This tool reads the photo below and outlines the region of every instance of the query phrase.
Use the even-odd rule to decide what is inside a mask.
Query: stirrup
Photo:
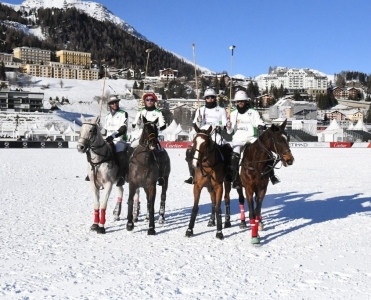
[[[234,180],[232,184],[232,188],[236,189],[241,188],[241,181],[237,180]]]
[[[159,177],[157,181],[157,183],[159,186],[163,186],[165,182],[164,178],[163,177]]]
[[[270,179],[273,185],[274,185],[280,182],[280,181],[275,175],[271,175],[273,176],[270,176]]]
[[[183,182],[186,182],[184,183],[193,184],[194,183],[193,178],[193,176],[191,176]]]

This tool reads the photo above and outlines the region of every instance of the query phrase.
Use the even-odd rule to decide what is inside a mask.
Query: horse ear
[[[284,130],[287,124],[287,119],[285,119],[285,121],[281,124],[280,128],[281,126],[281,130]]]
[[[142,116],[143,124],[147,123],[148,122],[146,118],[147,117]]]
[[[96,124],[98,124],[99,120],[99,116],[97,116],[93,118],[91,122],[91,123]]]
[[[154,124],[158,124],[158,118],[156,118],[153,122]]]
[[[195,130],[197,134],[200,130],[196,123],[193,123],[193,127]]]
[[[210,134],[212,130],[212,127],[211,124],[207,130],[207,134]]]
[[[81,119],[82,123],[85,123],[86,121],[85,117],[81,114]]]

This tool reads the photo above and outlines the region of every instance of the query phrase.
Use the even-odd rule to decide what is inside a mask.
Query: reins
[[[268,159],[258,160],[253,161],[246,163],[246,167],[250,170],[252,170],[260,173],[261,177],[271,172],[271,170],[276,169],[280,169],[275,167],[281,160],[283,156],[286,152],[290,152],[290,150],[288,150],[281,154],[277,151],[276,141],[272,135],[270,138],[272,141],[275,152],[269,150],[266,146],[262,141],[260,137],[258,138],[257,143],[264,151],[268,156]],[[255,167],[250,166],[253,164],[264,163],[271,162],[269,161],[273,161],[272,165],[266,165],[262,171],[259,170]]]

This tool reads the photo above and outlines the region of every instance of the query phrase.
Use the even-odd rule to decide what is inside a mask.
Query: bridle
[[[291,153],[291,151],[289,147],[284,152],[280,153],[279,153],[278,149],[277,144],[278,143],[277,138],[274,137],[274,133],[272,133],[270,137],[271,143],[272,141],[272,146],[273,150],[269,150],[266,145],[262,142],[262,138],[260,136],[257,140],[258,144],[268,156],[268,158],[266,159],[261,160],[257,160],[247,163],[247,167],[248,169],[258,171],[256,168],[251,166],[253,162],[255,164],[259,163],[263,163],[271,161],[274,163],[270,166],[266,166],[261,174],[262,176],[268,174],[273,168],[280,169],[275,167],[283,158],[286,153]]]
[[[139,145],[150,150],[151,150],[150,147],[151,145],[154,146],[158,143],[157,134],[154,132],[150,132],[145,139],[139,141]],[[156,126],[154,125],[149,122],[150,126]],[[145,125],[148,124],[147,122]],[[145,129],[144,127],[143,130]]]
[[[215,162],[214,165],[209,165],[205,166],[203,163],[208,161],[209,156],[207,154],[211,152],[212,150],[216,150],[214,152],[215,154],[217,150],[220,155],[222,155],[216,145],[216,143],[210,143],[211,139],[211,135],[204,132],[198,132],[195,138],[196,139],[199,135],[208,137],[206,138],[204,143],[206,143],[205,149],[202,153],[199,149],[195,148],[194,149],[193,160],[197,160],[202,175],[205,177],[209,174],[208,173],[205,169],[205,167],[209,168],[213,168],[217,164],[217,160],[215,158]],[[194,157],[196,152],[198,152],[198,157]],[[210,144],[214,145],[210,147]]]

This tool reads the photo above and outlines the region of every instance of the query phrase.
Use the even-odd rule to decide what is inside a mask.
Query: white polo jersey
[[[193,123],[197,123],[196,124],[199,128],[206,129],[211,125],[214,130],[216,126],[224,127],[226,125],[227,121],[227,117],[226,110],[222,107],[218,106],[211,108],[207,108],[203,106],[199,108],[201,109],[197,109]],[[200,115],[201,115],[202,119],[201,124],[198,120]]]

